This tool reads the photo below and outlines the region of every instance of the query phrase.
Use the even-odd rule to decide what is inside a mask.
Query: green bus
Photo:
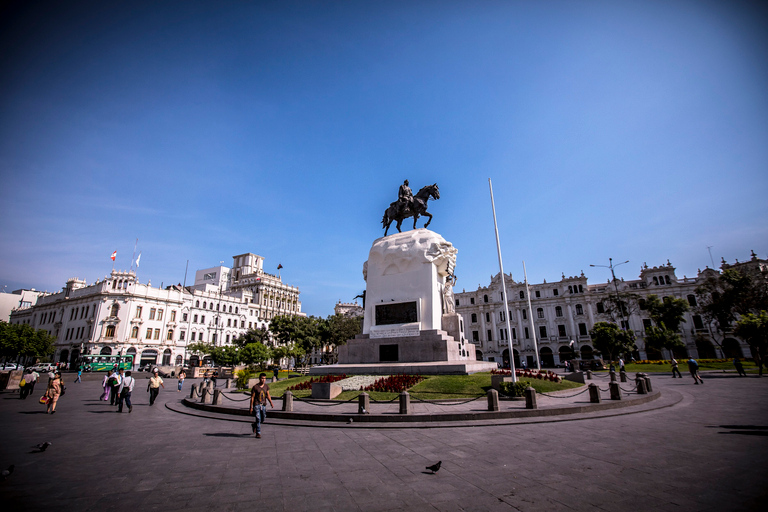
[[[115,355],[82,355],[80,364],[85,372],[94,371],[107,371],[112,370],[116,365],[119,369],[132,370],[133,366],[134,355],[133,354],[119,356]]]

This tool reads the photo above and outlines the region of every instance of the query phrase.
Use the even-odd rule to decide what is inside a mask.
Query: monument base
[[[383,336],[379,333],[371,334],[360,334],[338,347],[338,360],[340,364],[370,364],[393,363],[439,362],[472,362],[476,361],[475,345],[464,341],[457,341],[444,330],[433,330],[417,331],[405,335]],[[398,329],[391,334],[400,334]]]
[[[498,368],[497,363],[484,361],[434,361],[432,362],[420,362],[357,364],[352,363],[321,366],[315,366],[310,369],[310,375],[344,374],[351,375],[391,375],[398,374],[421,375],[466,375],[474,373],[493,370]]]

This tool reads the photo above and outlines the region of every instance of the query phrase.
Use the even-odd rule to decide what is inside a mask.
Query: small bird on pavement
[[[437,461],[439,462],[431,466],[426,467],[426,469],[431,471],[433,474],[435,473],[440,469],[442,461]]]
[[[6,469],[1,472],[0,473],[0,480],[6,480],[14,471],[15,467],[16,466],[12,464]]]
[[[46,451],[48,447],[53,443],[50,442],[46,442],[35,446],[42,452]]]

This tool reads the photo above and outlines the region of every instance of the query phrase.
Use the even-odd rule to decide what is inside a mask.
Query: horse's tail
[[[386,227],[388,219],[388,216],[386,210],[385,213],[383,216],[382,223],[383,227]]]

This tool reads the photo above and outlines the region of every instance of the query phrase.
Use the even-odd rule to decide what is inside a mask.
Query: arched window
[[[138,326],[133,326],[131,330],[131,338],[137,338],[138,336],[139,330]]]
[[[118,316],[119,306],[118,304],[113,304],[111,308],[111,311],[110,316],[115,317],[117,317]]]
[[[235,314],[238,314],[238,309],[239,308],[235,307]]]
[[[117,281],[115,280],[113,280],[112,283],[112,288],[115,289],[117,285]]]
[[[183,359],[181,355],[177,355],[175,361],[175,365],[177,366],[181,366],[183,361]]]
[[[213,305],[212,301],[209,305],[209,309],[212,310],[213,310]]]
[[[573,292],[573,286],[568,286],[569,293],[572,294]]]
[[[665,275],[664,280],[665,278],[665,282],[667,285],[671,284],[670,278],[669,275]]]
[[[520,299],[524,299],[525,297],[524,292],[522,291],[520,291],[519,294]]]
[[[109,347],[103,347],[100,352],[100,355],[111,355],[112,353],[112,349]]]
[[[219,311],[220,309],[220,304],[217,304],[216,306],[216,310]]]
[[[697,306],[697,303],[695,295],[691,294],[689,295],[687,295],[687,299],[690,306],[695,307]]]
[[[113,325],[109,325],[106,327],[105,336],[107,338],[114,338],[115,334],[115,326]]]
[[[487,303],[488,301],[488,295],[484,295],[484,302]]]
[[[196,300],[195,305],[195,307],[199,307],[200,305],[200,301],[198,300]]]
[[[473,323],[477,323],[477,315],[474,313],[472,313],[471,316],[471,322]]]
[[[232,307],[230,304],[229,309],[229,313],[232,313]]]
[[[543,308],[537,308],[537,314],[538,318],[544,318],[544,312]]]
[[[202,307],[204,309],[208,308],[207,307],[207,302],[204,301]]]
[[[170,365],[171,357],[171,351],[170,349],[166,349],[163,354],[162,363],[162,365],[166,366]]]
[[[575,307],[576,313],[578,315],[583,315],[583,308],[581,304],[577,304]]]
[[[173,340],[173,336],[174,332],[172,329],[169,329],[167,333],[167,339],[168,341],[172,341]]]
[[[654,285],[659,285],[658,277],[654,276],[653,279]]]
[[[556,306],[555,310],[557,318],[558,317],[562,317],[563,315],[562,307],[560,306]]]
[[[524,308],[523,310],[521,310],[523,320],[527,320],[527,312]]]

